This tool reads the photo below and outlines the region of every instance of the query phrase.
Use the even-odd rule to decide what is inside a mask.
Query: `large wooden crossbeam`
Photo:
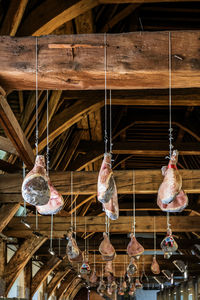
[[[200,227],[200,216],[171,216],[170,221],[171,227],[173,232],[198,232]],[[85,230],[85,218],[86,220],[87,227],[86,230],[88,232],[105,232],[105,216],[93,216],[89,217],[77,216],[76,220],[77,228],[77,232],[83,233]],[[23,225],[18,217],[14,217],[11,221],[7,227],[6,231],[6,235],[16,237],[24,237],[29,236],[33,232],[28,229],[25,229]],[[121,216],[118,220],[114,221],[110,221],[110,232],[117,233],[127,233],[131,232],[132,226],[132,217],[127,217]],[[71,226],[71,217],[54,217],[54,238],[63,237],[66,232]],[[136,232],[154,232],[153,223],[153,217],[145,216],[136,217]],[[40,232],[50,237],[50,217],[46,216],[47,217],[39,217],[39,228]],[[156,223],[160,225],[157,227],[157,232],[166,232],[166,216],[156,216]],[[27,217],[27,221],[32,225],[32,228],[35,228],[35,217]]]
[[[162,175],[160,170],[135,170],[135,194],[156,194],[161,183],[163,179]],[[97,193],[97,184],[98,172],[86,172],[82,171],[80,172],[73,172],[73,194],[86,195],[92,195]],[[22,177],[18,174],[4,174],[0,176],[0,199],[4,195],[21,194]],[[118,194],[132,194],[133,190],[133,170],[121,170],[119,171],[114,171],[114,176],[117,186]],[[180,170],[183,180],[183,189],[188,193],[200,193],[200,170],[187,170],[183,169],[185,170]],[[71,195],[71,172],[52,172],[50,174],[51,182],[56,188],[59,192],[65,195]]]
[[[59,89],[66,90],[100,89],[104,89],[104,34],[89,34],[87,35],[45,36],[38,38],[38,85],[39,89]],[[169,84],[168,75],[168,52],[169,36],[168,32],[145,32],[141,33],[135,32],[136,33],[117,34],[107,35],[107,80],[109,89],[127,89],[168,88]],[[36,39],[32,37],[20,38],[15,38],[4,36],[0,38],[0,62],[1,66],[0,75],[1,82],[4,88],[21,90],[30,89],[35,89],[35,49]],[[171,33],[172,47],[172,68],[173,80],[172,84],[173,88],[200,87],[199,77],[200,72],[196,65],[199,58],[199,31],[180,31]],[[177,59],[177,55],[183,59]]]

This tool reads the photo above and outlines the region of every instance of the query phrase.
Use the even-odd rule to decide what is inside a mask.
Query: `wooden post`
[[[5,282],[3,277],[6,263],[7,251],[6,246],[6,242],[2,240],[0,242],[0,296],[5,296]]]
[[[32,273],[32,260],[31,258],[25,267],[24,270],[24,280],[25,298],[29,300],[31,299],[30,294],[31,287]]]

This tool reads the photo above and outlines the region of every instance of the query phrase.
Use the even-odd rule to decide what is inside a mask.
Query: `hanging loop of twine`
[[[135,172],[133,169],[133,220],[132,227],[132,231],[135,237],[135,229],[136,225],[135,214]]]
[[[48,90],[46,91],[47,99],[47,111],[46,115],[47,121],[47,147],[46,158],[47,174],[49,177],[49,97],[48,99],[49,95]]]
[[[105,149],[105,153],[107,153],[108,136],[107,131],[107,36],[105,32],[104,37],[104,66],[105,82],[105,124],[104,137]]]
[[[36,67],[35,66],[36,73],[35,71],[36,79],[36,134],[35,138],[36,154],[37,157],[38,153],[38,145],[39,139],[38,122],[38,38],[36,35],[36,42],[35,49],[36,47],[35,52],[36,52],[35,57],[35,61]]]
[[[154,218],[154,257],[156,257],[156,224],[155,215]]]
[[[71,229],[73,232],[74,227],[73,229],[73,172],[71,172],[71,212],[72,210],[71,217]]]

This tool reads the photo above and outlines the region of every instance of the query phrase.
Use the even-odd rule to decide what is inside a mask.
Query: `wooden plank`
[[[1,233],[8,224],[13,217],[17,211],[20,205],[19,203],[14,203],[12,204],[3,204],[0,208],[0,231]]]
[[[4,97],[0,95],[0,122],[6,134],[13,144],[19,154],[21,158],[29,169],[33,167],[34,161],[34,155],[31,147],[22,130],[17,120],[8,103]]]
[[[163,179],[163,177],[160,170],[150,170],[135,170],[135,194],[157,194],[158,189]],[[81,171],[79,172],[73,172],[73,194],[76,195],[78,194],[83,195],[93,195],[97,193],[97,184],[98,172],[87,172]],[[0,197],[2,193],[3,194],[21,194],[22,175],[16,174],[0,174]],[[186,193],[200,193],[200,170],[195,170],[183,169],[179,170],[183,180],[183,188]],[[133,190],[133,185],[132,180],[133,170],[114,170],[114,176],[117,186],[118,194],[132,194]],[[58,191],[64,195],[71,195],[71,172],[65,172],[59,171],[57,172],[50,172],[50,177],[52,183]]]
[[[71,283],[67,288],[64,293],[64,298],[65,296],[66,300],[72,300],[71,296],[70,298],[71,294],[80,282],[82,279],[77,277],[77,276],[76,274],[75,278],[72,279]],[[59,300],[59,298],[57,299]]]
[[[18,152],[17,152],[12,143],[9,139],[2,136],[0,136],[0,149],[9,153],[19,156]]]
[[[71,270],[70,268],[66,266],[66,262],[64,266],[62,263],[61,263],[64,268],[66,269],[62,270],[58,270],[52,279],[47,286],[47,290],[46,291],[48,299],[54,292],[59,284],[64,278]],[[60,266],[61,268],[61,265]]]
[[[100,34],[85,35],[45,36],[40,38],[38,42],[38,85],[39,89],[79,90],[98,89],[104,89],[104,35]],[[107,60],[108,64],[107,73],[107,84],[108,89],[161,89],[168,88],[169,84],[168,75],[168,41],[169,37],[168,32],[143,32],[142,36],[138,31],[133,33],[117,34],[107,34]],[[35,89],[35,39],[31,37],[19,38],[0,37],[0,61],[1,67],[0,74],[3,87],[7,89],[16,89],[18,90]],[[172,88],[189,88],[200,87],[199,77],[200,73],[197,67],[199,42],[199,31],[180,31],[176,32],[171,32],[172,48],[172,71],[173,77]],[[53,44],[64,45],[69,45],[71,49],[59,49],[48,47]],[[179,60],[174,56],[178,54],[184,60]],[[95,62],[98,56],[98,64]],[[78,45],[76,49],[74,45]]]
[[[96,110],[102,106],[102,102],[98,101],[100,100],[94,101],[88,100],[87,102],[85,101],[79,100],[76,102],[68,108],[65,109],[61,112],[53,117],[50,124],[49,125],[49,143],[52,141],[63,132],[65,131],[73,125],[83,118],[84,115],[88,113]],[[40,152],[46,145],[46,137],[39,143],[38,148]]]
[[[15,36],[16,33],[20,24],[25,10],[28,2],[28,0],[13,0],[11,1],[4,20],[0,30],[0,35],[6,35]]]
[[[56,2],[53,0],[48,1],[46,0],[30,13],[25,20],[22,25],[19,31],[19,35],[30,35],[37,36],[50,34],[54,30],[63,24],[73,19],[98,5],[98,0],[74,0],[70,1],[58,0]],[[37,22],[34,21],[37,19]],[[45,15],[44,13],[45,10]]]
[[[32,260],[30,259],[26,265],[24,269],[24,286],[25,292],[24,294],[26,299],[31,300],[30,294],[31,288],[32,272]]]
[[[171,227],[173,232],[199,232],[200,220],[199,216],[171,216],[170,221]],[[83,233],[85,230],[85,218],[86,220],[87,228],[87,232],[105,232],[105,216],[77,216],[76,222],[77,226],[77,232]],[[19,218],[15,217],[9,224],[6,231],[6,235],[16,237],[23,237],[30,236],[31,230],[25,229]],[[131,232],[132,224],[132,217],[128,217],[120,216],[118,220],[110,222],[110,232],[122,233],[126,233]],[[55,217],[54,228],[54,238],[63,237],[69,227],[70,229],[71,221],[70,217]],[[136,232],[153,232],[153,217],[145,216],[136,217]],[[50,217],[40,217],[39,221],[40,225],[40,232],[50,237]],[[157,229],[157,232],[166,232],[166,216],[157,216],[156,221],[159,226]],[[34,228],[35,224],[35,217],[27,217],[27,220]]]
[[[56,267],[58,267],[61,262],[61,260],[56,256],[52,256],[47,263],[43,265],[40,269],[35,275],[32,279],[31,288],[31,299],[41,285],[47,278]]]
[[[0,170],[1,170],[8,173],[14,173],[21,170],[21,168],[15,164],[10,163],[4,160],[0,159]]]
[[[93,17],[92,10],[89,10],[85,12],[85,13],[78,16],[75,19],[76,30],[77,34],[84,34],[93,33],[94,31]]]
[[[27,238],[15,253],[8,263],[5,268],[4,277],[6,284],[6,295],[7,297],[8,293],[19,274],[23,269],[34,254],[39,248],[47,239],[47,237],[37,237],[32,235],[28,239]]]
[[[15,204],[19,202],[22,203],[23,201],[22,195],[18,194],[0,194],[0,204],[6,203],[10,203]]]
[[[76,286],[75,286],[70,294],[66,299],[67,300],[72,300],[74,299],[81,288],[85,287],[85,286],[82,281],[82,284],[79,279],[78,281],[77,279],[77,283]],[[66,293],[67,295],[67,292]]]
[[[61,298],[63,295],[65,291],[71,284],[74,278],[78,277],[76,276],[78,275],[74,274],[75,273],[71,271],[71,272],[67,274],[66,278],[62,283],[58,289],[56,289],[56,297],[58,300],[61,299]]]

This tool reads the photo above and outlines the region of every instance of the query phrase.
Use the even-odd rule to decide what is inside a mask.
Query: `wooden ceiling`
[[[56,0],[33,0],[9,1],[1,0],[0,5],[0,61],[1,65],[0,82],[2,88],[0,100],[0,151],[0,168],[1,172],[0,179],[0,229],[7,237],[13,237],[20,246],[15,257],[19,257],[16,272],[12,272],[16,264],[15,258],[6,266],[7,292],[22,269],[28,270],[30,258],[41,262],[41,271],[33,278],[32,295],[50,273],[55,277],[47,287],[48,296],[56,290],[58,299],[65,293],[72,293],[80,284],[75,271],[77,266],[70,267],[65,254],[66,241],[63,236],[70,223],[71,207],[70,188],[70,177],[73,170],[74,185],[73,189],[75,204],[73,211],[77,214],[77,239],[81,249],[84,250],[84,236],[88,239],[92,263],[92,251],[97,250],[104,230],[104,218],[101,207],[96,198],[96,182],[104,150],[104,41],[106,32],[107,56],[107,76],[108,90],[112,89],[113,166],[119,194],[120,220],[111,223],[111,240],[118,253],[115,269],[118,277],[124,269],[125,252],[128,242],[127,234],[132,230],[129,225],[132,219],[132,169],[136,169],[136,198],[137,234],[147,235],[138,238],[148,252],[153,250],[153,216],[156,216],[158,236],[157,249],[160,249],[159,243],[165,235],[166,217],[156,206],[156,193],[161,180],[160,168],[167,163],[166,156],[168,152],[169,84],[168,53],[169,30],[174,30],[171,34],[172,48],[172,109],[173,143],[180,153],[178,166],[182,173],[184,187],[189,197],[189,205],[182,214],[174,214],[171,218],[172,229],[175,233],[183,260],[189,264],[190,275],[199,274],[198,259],[193,253],[195,244],[199,244],[200,206],[199,198],[200,158],[200,115],[199,56],[200,2],[144,0],[131,1],[109,0]],[[34,207],[28,206],[28,221],[33,225],[31,230],[25,229],[17,217],[13,217],[21,204],[22,161],[30,169],[34,163],[35,143],[35,73],[36,35],[38,46],[38,74],[39,150],[41,154],[46,154],[46,89],[49,89],[49,131],[51,180],[64,196],[65,204],[63,209],[54,220],[54,245],[56,253],[59,253],[58,238],[61,238],[61,254],[65,257],[63,261],[48,255],[50,222],[49,217],[39,217],[39,229],[45,236],[37,240],[32,232],[35,228]],[[162,268],[173,270],[178,274],[171,260],[167,261],[161,255],[157,258]],[[150,266],[152,258],[148,255],[144,255],[146,273],[151,277]],[[84,234],[84,216],[87,216],[87,235]],[[97,255],[97,265],[102,259]],[[26,251],[26,259],[22,259]],[[61,286],[57,288],[59,281]]]

